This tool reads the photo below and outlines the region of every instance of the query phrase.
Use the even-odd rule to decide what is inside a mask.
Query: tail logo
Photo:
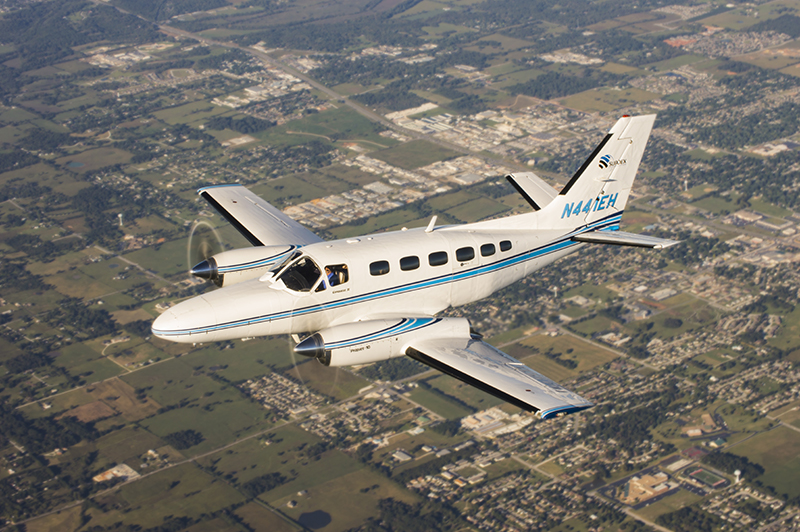
[[[624,159],[614,160],[610,155],[606,154],[600,158],[598,165],[601,169],[605,169],[611,166],[624,165],[627,161]]]

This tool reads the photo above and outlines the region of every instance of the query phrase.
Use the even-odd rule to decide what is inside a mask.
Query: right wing
[[[268,246],[284,244],[302,246],[322,241],[319,237],[297,222],[250,191],[242,185],[219,185],[200,188],[197,192],[207,201],[254,246]]]
[[[410,357],[525,410],[539,413],[542,420],[579,411],[593,406],[593,404],[503,352],[480,340],[472,338],[440,338],[413,342],[405,354]]]
[[[579,234],[573,237],[572,240],[580,242],[608,244],[615,245],[641,247],[660,249],[666,248],[680,243],[679,241],[666,239],[645,235],[614,230],[605,230],[601,231],[592,231]]]

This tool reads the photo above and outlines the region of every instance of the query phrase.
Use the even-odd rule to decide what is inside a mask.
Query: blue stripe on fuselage
[[[620,220],[623,212],[619,212],[579,229],[574,230],[560,238],[548,244],[493,263],[455,274],[451,273],[429,279],[378,291],[333,302],[315,305],[290,311],[256,317],[204,327],[174,331],[163,332],[153,331],[163,336],[174,336],[203,333],[257,324],[267,321],[276,320],[318,312],[330,310],[367,301],[432,287],[442,284],[480,276],[520,264],[580,244],[571,240],[575,235],[594,230],[600,230],[607,225],[614,227]]]

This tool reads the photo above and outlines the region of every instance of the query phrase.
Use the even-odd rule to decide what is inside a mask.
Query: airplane
[[[621,117],[560,192],[531,172],[511,174],[506,178],[531,206],[532,212],[461,225],[437,226],[435,215],[426,227],[325,241],[241,185],[215,185],[197,191],[254,246],[218,253],[192,268],[191,273],[221,287],[170,307],[152,323],[152,333],[160,339],[193,344],[272,335],[291,335],[297,343],[293,351],[332,367],[362,365],[405,355],[547,420],[592,407],[592,403],[482,340],[466,318],[436,317],[443,310],[479,300],[590,244],[666,248],[679,242],[620,231],[620,221],[656,115],[626,116]]]

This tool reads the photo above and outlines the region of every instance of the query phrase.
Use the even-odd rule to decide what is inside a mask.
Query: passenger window
[[[507,240],[505,240],[500,242],[500,250],[504,252],[507,251],[511,250],[512,246],[511,242]]]
[[[485,244],[480,247],[480,251],[482,256],[485,257],[491,256],[495,254],[496,250],[494,244],[488,243],[490,244]]]
[[[386,275],[389,271],[389,261],[377,261],[370,264],[370,271],[371,275],[375,276]]]
[[[438,252],[434,252],[429,255],[429,264],[432,266],[439,266],[447,264],[448,258],[447,253],[443,251]]]
[[[456,257],[457,261],[461,262],[465,262],[469,261],[473,259],[475,255],[474,249],[471,247],[465,247],[459,248],[456,252]]]
[[[329,265],[325,267],[325,275],[329,286],[333,287],[348,282],[349,278],[349,272],[346,264],[337,264],[333,265]]]
[[[282,280],[287,288],[294,291],[305,292],[310,291],[320,277],[321,273],[317,265],[307,257],[303,257],[290,266],[280,275],[279,279]]]
[[[407,271],[414,270],[419,268],[420,264],[419,258],[416,256],[409,256],[400,259],[400,269],[403,271]]]

